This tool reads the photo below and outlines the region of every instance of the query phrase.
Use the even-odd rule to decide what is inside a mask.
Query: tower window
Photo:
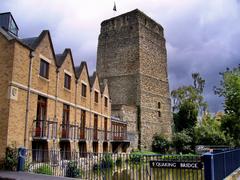
[[[161,111],[159,109],[158,113],[158,117],[161,117]]]
[[[161,103],[159,101],[158,103],[158,109],[162,108],[161,107]]]

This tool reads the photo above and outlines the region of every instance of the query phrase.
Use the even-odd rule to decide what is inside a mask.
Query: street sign
[[[176,161],[178,162],[170,161],[150,161],[150,167],[153,168],[172,168],[189,169],[201,169],[203,168],[203,164],[200,162],[182,162]]]

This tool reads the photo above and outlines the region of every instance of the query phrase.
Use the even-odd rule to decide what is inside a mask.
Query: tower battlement
[[[163,36],[163,27],[151,18],[141,11],[137,9],[134,10],[121,15],[105,20],[101,23],[101,33],[107,32],[110,31],[115,31],[128,26],[131,28],[136,25],[140,25],[140,24],[150,29],[154,32]]]

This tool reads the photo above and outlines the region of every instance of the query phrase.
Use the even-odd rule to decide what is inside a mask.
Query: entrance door
[[[94,140],[97,140],[98,138],[98,132],[97,134],[98,126],[98,117],[95,113],[94,116]]]
[[[39,137],[43,137],[46,136],[46,127],[47,111],[47,98],[40,96],[38,96],[37,109],[37,113],[36,118],[37,116],[36,123],[35,136]]]

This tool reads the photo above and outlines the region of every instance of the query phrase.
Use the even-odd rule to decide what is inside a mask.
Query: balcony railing
[[[60,139],[63,140],[73,140],[77,139],[78,126],[71,124],[61,124],[60,127]]]
[[[32,133],[33,139],[56,139],[57,137],[57,123],[56,121],[44,120],[34,120],[33,123],[33,129]]]
[[[124,132],[112,132],[112,140],[115,141],[128,141],[129,140],[128,136],[128,132],[126,131]]]
[[[90,140],[97,141],[107,141],[111,140],[112,134],[112,132],[110,131],[101,130],[97,129],[89,128],[84,128],[80,127],[78,131],[78,137],[79,141],[85,141],[87,140],[92,141]]]

